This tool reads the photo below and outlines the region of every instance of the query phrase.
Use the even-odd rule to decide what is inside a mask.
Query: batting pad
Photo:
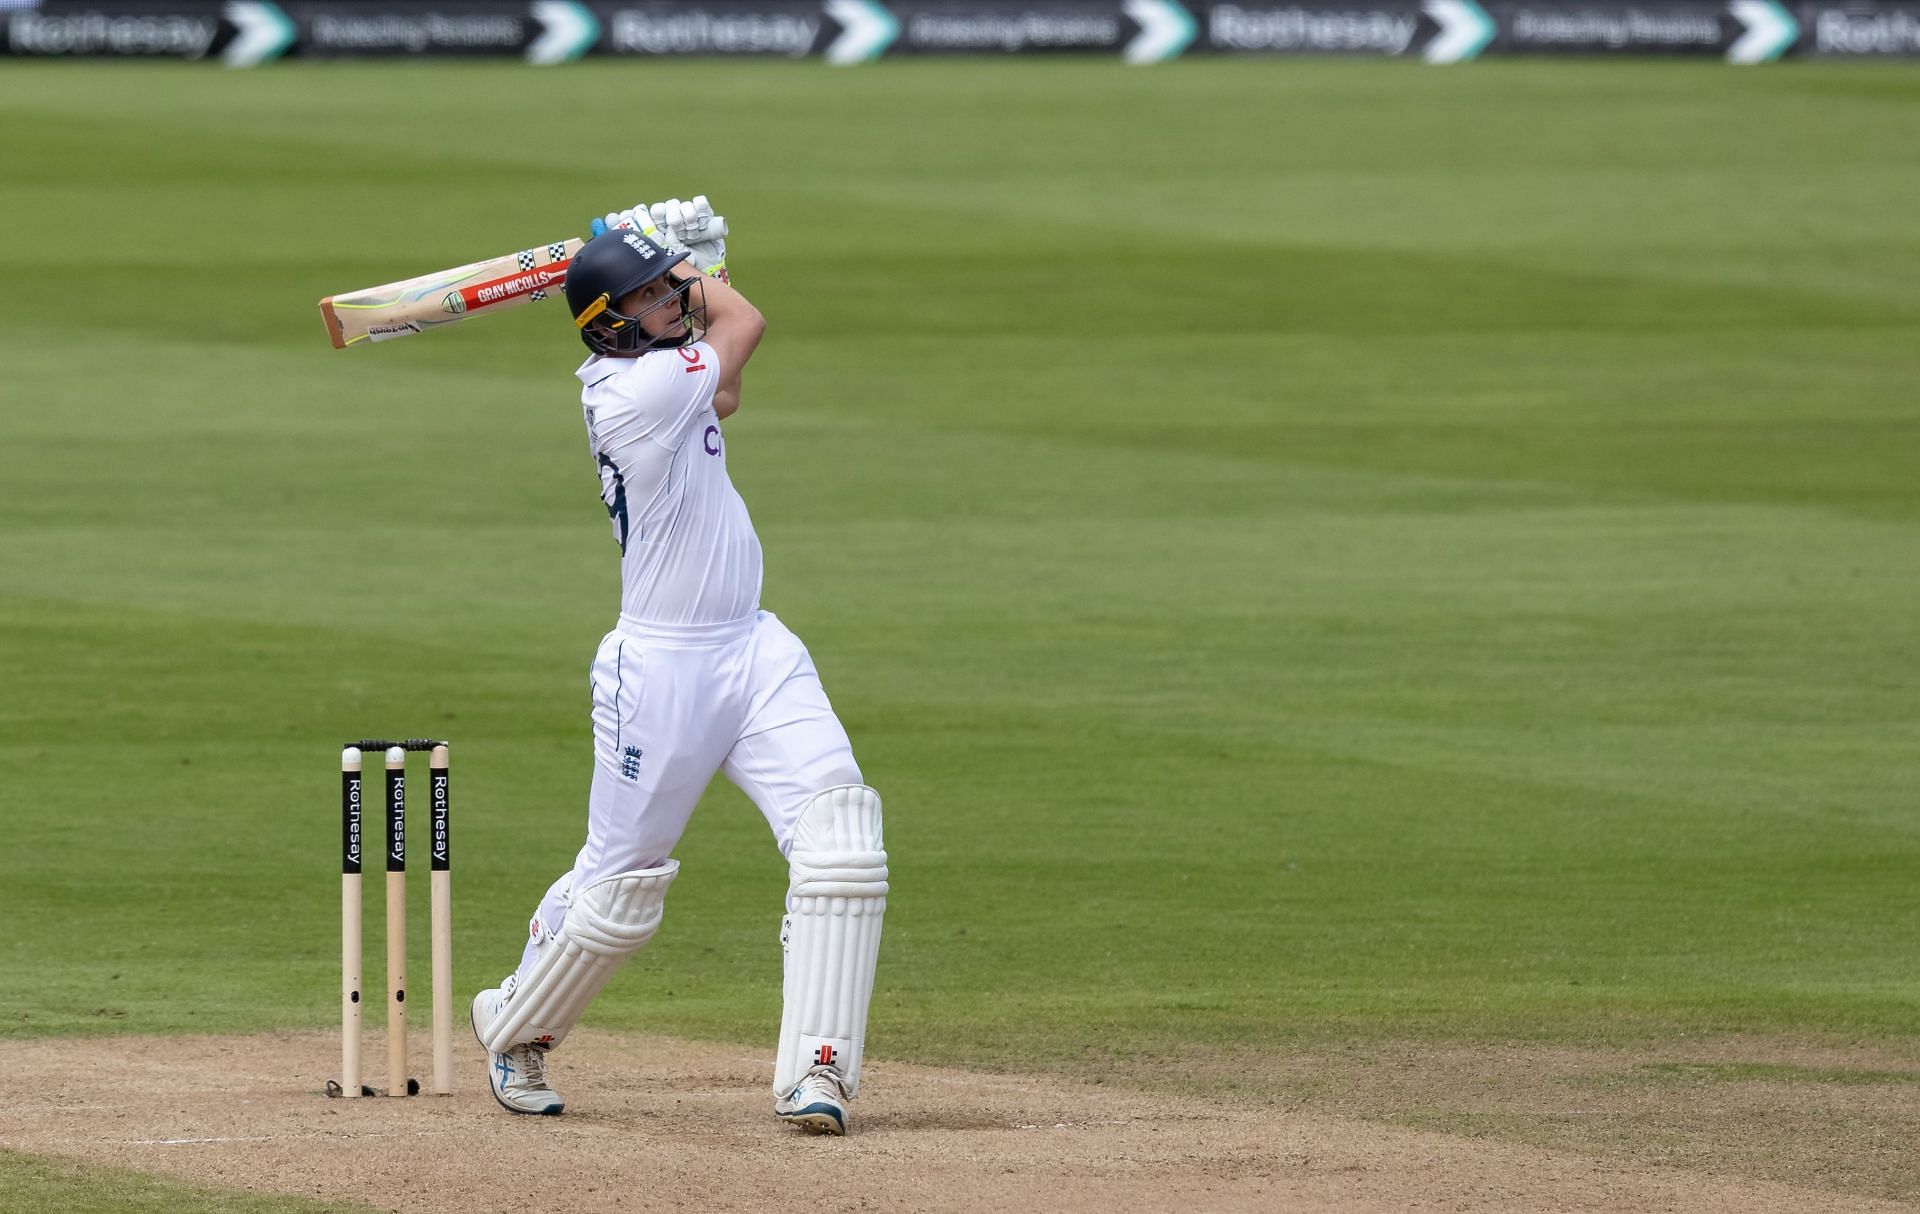
[[[617,968],[649,941],[662,919],[665,892],[677,874],[679,863],[670,859],[663,866],[614,875],[591,883],[573,896],[560,930],[546,942],[532,972],[515,989],[497,1019],[483,1033],[486,1048],[497,1053],[530,1042],[557,1046]]]
[[[773,1086],[777,1096],[787,1094],[813,1065],[828,1064],[838,1068],[848,1097],[856,1094],[888,888],[887,855],[883,847],[880,796],[865,785],[846,785],[820,792],[801,812],[790,852],[790,883],[785,931],[784,1010]]]

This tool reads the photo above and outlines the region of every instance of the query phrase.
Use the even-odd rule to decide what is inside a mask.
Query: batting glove
[[[623,211],[612,212],[591,221],[589,239],[616,230],[634,230],[673,253],[685,251],[685,246],[674,241],[670,233],[654,222],[649,205],[643,202]]]
[[[727,223],[724,217],[715,214],[706,196],[700,195],[686,202],[676,199],[654,205],[650,210],[650,218],[657,228],[669,235],[677,251],[682,247],[688,252],[691,263],[703,273],[725,282],[729,281],[726,260]]]

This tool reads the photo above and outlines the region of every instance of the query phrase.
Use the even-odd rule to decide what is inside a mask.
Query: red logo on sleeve
[[[688,373],[695,373],[706,369],[706,364],[700,360],[702,356],[699,352],[690,348],[680,347],[677,351],[684,360],[690,364],[684,370]]]

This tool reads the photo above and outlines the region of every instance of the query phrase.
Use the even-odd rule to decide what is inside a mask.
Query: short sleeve
[[[611,367],[603,378],[588,382],[582,394],[597,450],[607,451],[648,438],[669,448],[677,447],[694,421],[710,407],[718,384],[718,364],[712,347],[703,342],[691,346],[655,351],[619,365],[605,359],[600,366]]]

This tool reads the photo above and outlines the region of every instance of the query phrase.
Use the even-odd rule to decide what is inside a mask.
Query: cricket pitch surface
[[[433,1212],[765,1209],[927,1211],[1402,1211],[1888,1211],[1914,1208],[1808,1172],[1716,1168],[1730,1156],[1665,1160],[1623,1130],[1626,1149],[1525,1145],[1513,1135],[1446,1134],[1271,1098],[1206,1099],[1110,1085],[869,1061],[850,1138],[809,1138],[770,1116],[770,1050],[580,1031],[554,1057],[552,1080],[570,1103],[562,1118],[511,1116],[496,1106],[482,1079],[483,1056],[471,1039],[458,1040],[455,1096],[329,1100],[320,1091],[339,1063],[337,1033],[306,1031],[241,1037],[60,1039],[0,1044],[16,1097],[0,1114],[0,1147],[34,1154],[135,1170],[229,1189],[359,1203],[376,1210]],[[1488,1070],[1613,1073],[1632,1060],[1560,1052],[1537,1059],[1452,1056],[1427,1072],[1486,1089]],[[1674,1118],[1724,1122],[1736,1138],[1754,1119],[1710,1088],[1628,1083],[1630,1101],[1663,1101]],[[1920,1090],[1905,1081],[1859,1085],[1866,1121],[1904,1133]],[[1338,1059],[1293,1059],[1346,1091],[1365,1093],[1380,1075],[1411,1076],[1400,1060],[1375,1058],[1343,1077]],[[1560,1085],[1605,1126],[1608,1084],[1577,1080]],[[414,1064],[424,1074],[427,1041],[415,1037]],[[375,1072],[383,1055],[369,1033],[368,1067]],[[1743,1087],[1764,1108],[1783,1096]],[[1492,1099],[1525,1102],[1510,1089]]]

